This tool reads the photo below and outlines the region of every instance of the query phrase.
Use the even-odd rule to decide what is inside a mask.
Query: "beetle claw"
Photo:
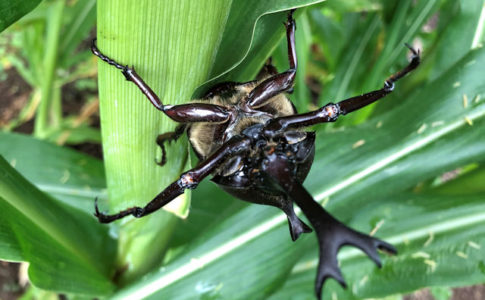
[[[98,197],[96,197],[95,200],[95,211],[94,215],[98,220],[99,222],[103,223],[105,222],[103,222],[106,216],[105,214],[99,211],[98,202]]]

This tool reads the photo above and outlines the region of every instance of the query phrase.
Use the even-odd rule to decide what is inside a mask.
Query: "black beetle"
[[[350,245],[360,248],[380,267],[380,261],[377,248],[395,255],[396,251],[392,245],[370,236],[353,230],[334,218],[316,202],[302,184],[313,162],[315,133],[303,131],[305,127],[324,122],[333,122],[340,116],[359,109],[380,99],[393,91],[395,82],[417,67],[420,62],[419,52],[407,45],[413,54],[407,67],[389,77],[381,89],[335,103],[331,103],[311,112],[299,114],[285,93],[292,90],[297,69],[297,61],[295,47],[295,24],[292,9],[285,24],[287,34],[289,69],[279,74],[271,64],[265,65],[256,80],[244,83],[227,82],[215,86],[201,99],[180,105],[165,105],[132,67],[122,65],[101,53],[93,40],[92,52],[104,61],[120,69],[127,80],[133,82],[146,96],[153,105],[174,121],[182,123],[174,132],[161,134],[156,141],[162,149],[162,160],[158,163],[162,165],[167,161],[163,142],[175,140],[186,131],[193,149],[201,161],[196,167],[184,173],[144,207],[133,207],[111,215],[102,214],[95,203],[95,215],[101,223],[108,223],[129,215],[142,217],[157,210],[181,194],[187,189],[194,189],[207,175],[213,175],[213,181],[226,191],[238,198],[250,202],[278,207],[287,215],[292,240],[296,240],[300,234],[313,231],[294,212],[293,201],[299,206],[310,222],[318,237],[320,254],[315,289],[316,294],[319,299],[324,281],[330,277],[336,279],[342,286],[346,286],[338,265],[337,254],[342,245]]]

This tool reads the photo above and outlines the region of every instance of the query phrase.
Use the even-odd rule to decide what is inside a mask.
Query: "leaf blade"
[[[485,272],[476,265],[484,259],[480,252],[485,243],[483,236],[483,226],[485,222],[484,205],[480,195],[459,196],[460,201],[457,206],[456,196],[417,195],[406,193],[393,198],[384,204],[377,200],[362,209],[356,216],[352,223],[352,227],[361,227],[368,233],[375,224],[375,220],[383,220],[382,224],[376,235],[396,245],[399,253],[396,257],[384,257],[383,269],[379,269],[367,261],[364,255],[354,249],[343,249],[339,256],[345,277],[351,288],[344,291],[336,285],[330,284],[326,293],[327,298],[333,293],[345,299],[379,297],[399,293],[404,293],[427,286],[448,286],[469,285],[484,281]],[[313,259],[304,259],[296,265],[289,280],[282,289],[270,299],[277,299],[282,295],[311,296],[311,283],[307,279],[314,275],[314,268],[317,262]]]
[[[93,202],[96,197],[103,199],[107,197],[105,181],[105,174],[102,162],[89,156],[43,141],[21,134],[0,132],[0,154],[24,176],[38,188],[43,191],[69,205],[82,210],[88,214],[92,214],[93,210]]]
[[[0,33],[23,16],[34,9],[42,0],[34,0],[16,1],[2,0],[0,3]]]
[[[377,120],[352,129],[338,130],[331,133],[322,132],[318,134],[316,159],[306,184],[319,201],[331,195],[332,198],[326,207],[332,212],[347,220],[353,215],[348,206],[360,207],[372,198],[392,196],[407,189],[422,178],[429,178],[457,164],[466,164],[474,161],[485,154],[485,145],[478,129],[485,121],[485,104],[477,103],[470,107],[458,109],[462,105],[460,96],[464,92],[485,93],[485,84],[477,78],[485,62],[485,49],[478,49],[471,52],[444,75],[418,92],[404,103],[381,118],[392,128],[379,134],[360,147],[353,149],[352,144],[363,136],[374,136]],[[119,295],[126,296],[131,292],[149,286],[148,290],[155,295],[161,295],[165,292],[171,295],[181,292],[181,286],[193,286],[187,293],[179,296],[193,297],[198,282],[215,280],[214,289],[221,281],[216,272],[227,257],[232,257],[231,261],[233,270],[240,270],[249,262],[238,255],[239,248],[253,242],[259,254],[274,250],[303,253],[309,242],[307,238],[292,245],[283,241],[281,236],[269,240],[266,236],[276,231],[284,235],[286,217],[282,214],[259,215],[255,212],[265,209],[249,207],[234,215],[224,228],[224,224],[217,225],[218,244],[210,249],[224,249],[215,253],[196,243],[183,255],[174,260],[163,269],[152,274],[140,282],[121,291]],[[179,270],[179,267],[185,273],[178,280],[162,288],[153,288]],[[429,124],[438,120],[446,120],[443,124],[423,134],[416,132],[424,122]],[[446,150],[446,159],[431,160],[427,157],[421,157],[422,153],[432,155],[437,152],[436,147]],[[266,259],[265,264],[271,265],[278,264],[281,268],[280,276],[284,276],[288,266],[285,262],[277,262],[277,255],[275,261]],[[190,257],[203,257],[203,267],[190,264]],[[437,96],[441,100],[439,107],[430,100],[437,90],[437,85],[441,89]],[[464,117],[465,115],[474,120],[474,127],[469,126]],[[465,81],[459,87],[453,86],[458,77]],[[481,213],[472,221],[483,222]],[[388,176],[386,169],[393,170],[392,177]],[[266,272],[258,278],[265,281]],[[244,219],[250,219],[252,225],[246,224]],[[249,229],[239,229],[235,235],[233,227]],[[366,261],[367,267],[371,268],[372,264]],[[220,291],[221,295],[228,291]],[[288,259],[288,264],[294,262]]]
[[[38,286],[50,290],[96,295],[111,293],[114,287],[109,278],[110,270],[112,266],[112,253],[114,249],[114,243],[107,233],[107,229],[98,224],[92,217],[63,205],[39,191],[12,168],[6,160],[0,157],[0,188],[1,196],[0,200],[2,218],[0,226],[2,239],[0,243],[0,252],[3,258],[30,261],[29,275],[31,280]]]

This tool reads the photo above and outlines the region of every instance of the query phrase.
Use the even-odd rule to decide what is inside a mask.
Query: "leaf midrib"
[[[47,184],[34,184],[37,188],[48,194],[58,194],[70,196],[78,196],[88,198],[92,198],[94,202],[95,197],[102,198],[107,198],[107,192],[105,188],[97,188],[81,189],[77,187],[62,187],[57,185]]]

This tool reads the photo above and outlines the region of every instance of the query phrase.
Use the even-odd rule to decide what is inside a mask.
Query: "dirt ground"
[[[20,264],[16,263],[11,263],[0,261],[0,299],[5,300],[10,300],[17,299],[24,293],[24,288],[20,285],[19,280],[19,270]]]
[[[475,286],[456,288],[452,290],[452,296],[450,300],[485,300],[485,285],[475,285]],[[403,300],[436,300],[431,294],[428,289],[424,289],[416,292],[410,295],[405,296]]]
[[[28,101],[31,89],[13,68],[6,71],[6,79],[0,82],[0,95],[2,95],[0,102],[0,129],[17,116]],[[9,300],[18,299],[26,289],[20,284],[19,275],[19,264],[0,261],[0,300]],[[63,99],[63,114],[76,114],[81,108],[88,95],[93,93],[93,91],[79,91],[72,85],[68,85],[62,89]],[[449,300],[485,300],[485,285],[477,285],[475,286],[453,289],[453,297]],[[102,151],[100,145],[91,143],[86,143],[70,147],[98,158],[102,158]],[[404,297],[404,300],[435,300],[427,288]],[[14,131],[28,134],[32,133],[33,127],[33,119],[23,124]],[[99,126],[99,119],[96,114],[91,123],[95,126]]]

